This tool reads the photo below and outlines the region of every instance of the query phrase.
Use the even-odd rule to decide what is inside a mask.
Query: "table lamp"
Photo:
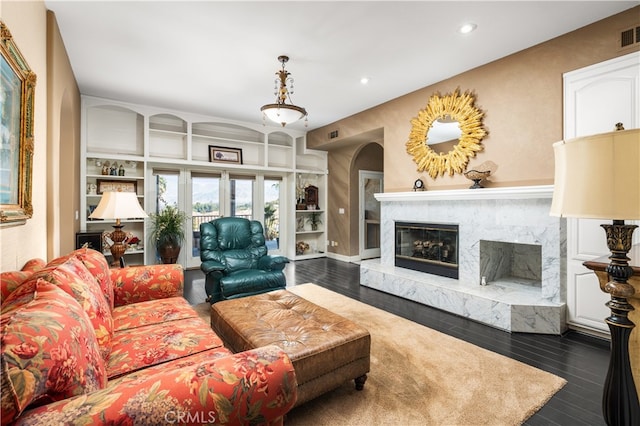
[[[104,192],[97,207],[88,218],[97,219],[115,219],[114,231],[109,236],[113,242],[110,249],[113,259],[111,266],[121,266],[121,260],[126,250],[126,246],[124,242],[126,238],[126,234],[121,229],[125,226],[121,223],[121,219],[147,218],[148,216],[140,205],[136,193],[132,192]]]
[[[637,225],[625,224],[625,220],[640,219],[640,128],[587,136],[559,142],[553,145],[555,156],[555,178],[551,214],[555,216],[612,220],[613,224],[603,224],[611,257],[606,270],[610,279],[604,290],[612,296],[606,305],[612,312],[605,320],[611,332],[611,352],[609,366],[603,394],[603,416],[608,425],[640,425],[640,407],[629,360],[629,337],[635,324],[628,318],[628,313],[634,309],[627,299],[635,294],[634,287],[627,281],[633,274],[627,255],[632,245],[632,235]],[[620,123],[615,127],[622,127]]]

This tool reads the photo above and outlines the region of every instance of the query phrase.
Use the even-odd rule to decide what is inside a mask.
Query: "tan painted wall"
[[[346,256],[355,256],[358,252],[357,204],[351,205],[357,198],[357,186],[352,186],[354,170],[351,161],[359,147],[379,138],[384,147],[384,192],[410,191],[416,178],[421,178],[429,190],[440,189],[467,188],[471,183],[463,175],[447,176],[432,179],[425,173],[418,173],[412,156],[407,153],[405,147],[411,127],[410,121],[427,103],[430,96],[435,93],[447,94],[455,90],[475,92],[477,106],[485,112],[484,126],[490,134],[482,141],[485,149],[469,162],[468,169],[472,169],[486,162],[496,163],[495,172],[486,186],[512,186],[552,184],[554,171],[552,144],[563,137],[563,107],[562,74],[577,69],[640,50],[639,45],[621,52],[617,47],[619,30],[640,24],[640,6],[541,44],[419,90],[310,132],[307,137],[309,148],[328,150],[329,188],[341,188],[329,194],[329,210],[327,239],[340,241],[338,247],[328,247],[328,252]],[[328,136],[332,130],[339,130],[340,137],[329,141]],[[337,215],[337,208],[344,204],[350,208],[345,208],[345,215]]]
[[[72,251],[75,247],[75,232],[79,230],[80,224],[79,215],[76,220],[76,212],[80,213],[80,126],[81,104],[80,94],[58,26],[54,13],[49,11],[47,15],[48,69],[48,134],[49,140],[47,158],[48,156],[47,180],[48,258],[50,259]]]
[[[465,188],[471,183],[461,175],[440,177],[434,180],[427,175],[418,173],[412,157],[406,153],[405,145],[411,127],[410,121],[426,104],[430,96],[437,92],[447,94],[458,88],[462,91],[473,91],[477,96],[476,105],[486,113],[484,123],[489,135],[482,141],[486,149],[469,162],[469,170],[487,161],[497,163],[497,169],[491,180],[493,186],[514,186],[552,183],[554,170],[552,144],[562,138],[562,74],[638,50],[638,46],[622,53],[617,47],[617,37],[621,29],[640,24],[640,6],[570,33],[430,86],[310,132],[307,137],[310,148],[332,151],[348,140],[358,139],[358,135],[384,127],[384,148],[385,192],[409,191],[415,179],[422,177],[428,189]],[[340,138],[328,141],[328,132],[339,129]],[[329,156],[329,173],[335,172],[332,160],[336,156]],[[349,179],[348,171],[342,175],[343,183]],[[340,185],[340,177],[334,176],[334,183]]]
[[[383,165],[383,151],[381,145],[373,142],[365,145],[348,145],[329,153],[329,162],[335,168],[330,171],[328,178],[328,186],[329,190],[327,212],[327,240],[338,242],[337,246],[328,246],[326,250],[330,253],[337,253],[349,256],[357,256],[359,252],[359,225],[358,220],[359,198],[359,170],[376,171],[382,171]],[[346,183],[342,178],[347,172],[351,176]],[[345,214],[339,214],[339,208],[345,209]]]
[[[31,68],[37,75],[34,118],[33,217],[24,225],[0,228],[0,271],[20,269],[27,260],[36,257],[48,259],[71,250],[75,246],[74,238],[79,222],[74,220],[79,204],[79,131],[80,103],[79,91],[53,16],[47,16],[47,11],[43,1],[13,2],[0,2],[2,19],[12,33],[14,39]]]

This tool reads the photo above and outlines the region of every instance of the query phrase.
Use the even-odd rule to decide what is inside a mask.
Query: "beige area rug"
[[[312,284],[304,284],[287,288],[291,292],[343,316],[367,328],[372,336],[371,369],[363,391],[356,391],[352,380],[335,390],[292,410],[284,421],[287,426],[306,425],[520,425],[544,405],[567,382],[562,378],[500,355]],[[209,308],[207,303],[196,306],[207,322]]]

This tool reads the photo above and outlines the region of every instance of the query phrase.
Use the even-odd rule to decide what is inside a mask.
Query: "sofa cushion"
[[[39,258],[35,258],[28,261],[20,271],[8,271],[0,273],[0,303],[6,299],[6,297],[35,272],[45,266],[45,261]]]
[[[114,324],[114,332],[155,324],[189,318],[196,318],[199,316],[183,297],[171,297],[173,298],[153,300],[127,305],[116,307],[112,312]]]
[[[113,332],[113,321],[110,308],[96,279],[87,269],[81,261],[72,254],[55,259],[48,263],[46,267],[33,274],[25,283],[39,279],[43,279],[57,285],[68,294],[77,300],[87,314],[94,328],[104,361],[108,359],[111,347],[111,339]]]
[[[18,271],[8,271],[0,273],[0,281],[1,285],[0,296],[0,302],[2,302],[17,288],[28,278],[32,275],[32,272]]]
[[[114,287],[112,283],[109,265],[104,255],[98,251],[87,248],[82,248],[74,251],[72,254],[76,256],[85,266],[88,270],[97,280],[108,304],[113,311],[114,304]]]
[[[183,294],[184,277],[184,272],[180,264],[164,264],[160,265],[134,266],[131,267],[112,269],[112,280],[115,296],[115,306],[120,306],[138,303],[145,301],[180,296]]]
[[[64,399],[76,395],[92,392],[106,387],[106,373],[94,332],[85,312],[75,299],[54,284],[39,279],[20,286],[22,297],[14,297],[15,291],[3,304],[0,322],[1,334],[1,375],[2,423],[11,422],[26,408]],[[24,287],[30,287],[31,291],[25,291]]]
[[[108,387],[118,386],[122,383],[130,383],[151,375],[164,371],[171,371],[185,367],[195,365],[204,362],[222,358],[229,356],[233,354],[228,348],[221,346],[186,357],[180,358],[133,372],[108,381]]]
[[[180,320],[140,327],[115,333],[112,342],[112,351],[107,366],[107,375],[110,380],[125,374],[172,360],[209,350],[224,345],[221,340],[201,318],[188,318]]]
[[[21,270],[26,272],[30,272],[32,273],[37,271],[41,269],[45,266],[46,266],[46,261],[37,257],[26,262],[24,266],[23,266]]]

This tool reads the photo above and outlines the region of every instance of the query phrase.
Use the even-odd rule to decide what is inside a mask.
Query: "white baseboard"
[[[361,261],[360,256],[347,256],[334,253],[327,253],[327,257],[333,259],[345,262],[352,263],[358,263]]]

